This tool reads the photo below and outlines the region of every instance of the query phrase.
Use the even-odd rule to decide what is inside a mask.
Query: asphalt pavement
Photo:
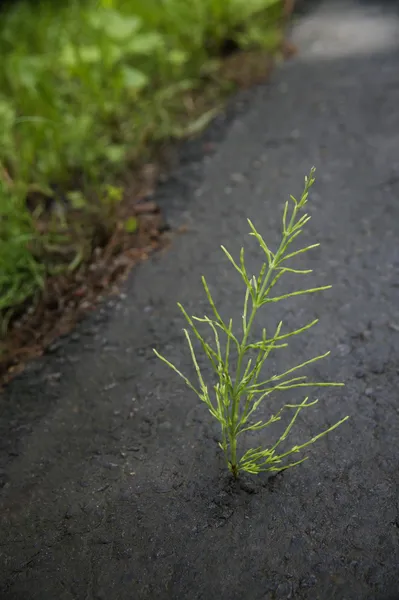
[[[293,20],[292,38],[300,50],[293,59],[278,66],[269,83],[239,95],[201,138],[185,144],[180,153],[180,165],[157,192],[156,198],[174,228],[184,225],[184,233],[174,236],[172,246],[135,269],[118,298],[112,298],[15,380],[0,399],[0,596],[2,600],[180,599],[195,600],[394,600],[399,599],[399,10],[394,2],[346,1],[308,2]],[[231,485],[216,443],[218,431],[205,407],[153,354],[154,346],[191,376],[193,371],[182,330],[184,323],[176,305],[179,300],[191,315],[209,312],[200,279],[205,275],[222,315],[240,324],[243,294],[242,282],[219,248],[223,243],[235,257],[245,244],[249,270],[255,272],[262,257],[248,234],[247,217],[252,220],[272,248],[278,243],[282,208],[289,194],[299,195],[310,166],[316,165],[316,182],[309,200],[310,222],[302,242],[322,245],[300,263],[314,270],[309,282],[334,287],[321,295],[299,297],[265,311],[256,327],[282,319],[287,328],[299,327],[317,316],[321,323],[270,362],[277,369],[331,349],[331,356],[309,369],[309,376],[345,382],[345,387],[319,390],[319,404],[305,413],[292,433],[294,443],[304,440],[348,414],[351,420],[312,447],[307,462],[274,478],[246,478],[243,485]],[[280,396],[262,409],[265,415],[282,401]],[[259,444],[274,433],[268,430],[259,435]],[[287,290],[299,283],[288,279]]]

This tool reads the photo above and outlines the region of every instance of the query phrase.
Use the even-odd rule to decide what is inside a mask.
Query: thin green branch
[[[314,168],[306,179],[300,201],[290,195],[290,200],[285,203],[282,218],[282,239],[276,252],[272,252],[249,218],[250,236],[255,237],[265,257],[258,275],[249,277],[245,261],[245,253],[242,247],[238,263],[222,245],[223,252],[240,275],[245,285],[242,315],[242,339],[233,333],[233,319],[225,323],[217,309],[206,280],[202,277],[203,286],[215,319],[190,317],[179,303],[181,311],[209,361],[218,382],[212,387],[215,397],[211,400],[204,376],[200,369],[189,332],[184,330],[193,364],[198,378],[199,388],[191,383],[175,366],[154,350],[155,354],[181,377],[189,388],[206,404],[213,417],[218,420],[221,428],[221,441],[219,445],[225,455],[227,466],[235,478],[241,470],[253,473],[285,470],[306,461],[306,456],[297,461],[286,463],[284,459],[303,450],[346,421],[348,416],[301,445],[294,446],[280,454],[275,452],[289,436],[301,411],[315,405],[318,400],[310,401],[307,396],[300,404],[286,404],[268,419],[259,418],[253,423],[249,422],[252,416],[272,393],[305,387],[331,387],[344,385],[340,383],[307,381],[307,375],[289,376],[328,356],[328,352],[304,361],[278,374],[273,375],[259,382],[264,364],[273,350],[287,347],[291,337],[304,333],[318,323],[316,319],[292,331],[281,333],[283,322],[279,322],[273,336],[268,339],[266,329],[262,330],[261,340],[251,340],[253,327],[258,310],[266,304],[302,295],[328,290],[332,286],[323,286],[295,291],[270,298],[270,293],[279,283],[282,276],[289,273],[303,275],[311,273],[312,269],[298,269],[284,266],[286,261],[319,246],[319,244],[313,244],[292,252],[287,251],[310,220],[309,214],[298,215],[308,201],[310,189],[314,182]],[[239,456],[237,440],[244,433],[249,434],[263,430],[281,420],[286,410],[294,411],[282,435],[268,448],[252,448]],[[206,341],[194,322],[208,325],[213,332],[214,348]],[[233,377],[231,351],[232,345],[236,353],[236,369]],[[226,345],[223,350],[223,337]]]

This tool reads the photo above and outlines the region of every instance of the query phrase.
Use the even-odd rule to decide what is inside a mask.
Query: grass
[[[0,289],[0,312],[3,331],[14,310],[40,293],[48,275],[63,269],[73,270],[83,261],[89,261],[93,246],[89,238],[95,234],[81,223],[100,222],[112,231],[115,205],[123,195],[115,182],[130,164],[143,164],[157,144],[168,139],[196,133],[209,121],[226,85],[219,77],[220,54],[226,40],[240,49],[260,48],[275,49],[280,44],[281,32],[277,24],[282,12],[282,0],[85,0],[56,3],[52,0],[32,1],[20,0],[3,9],[0,16],[0,209],[1,278]],[[202,100],[211,89],[212,99]],[[131,219],[126,228],[135,231]]]

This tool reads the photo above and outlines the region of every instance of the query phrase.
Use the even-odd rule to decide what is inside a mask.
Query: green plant
[[[8,190],[6,185],[0,180],[0,336],[5,332],[9,318],[12,316],[14,308],[34,296],[44,285],[45,269],[34,257],[30,248],[30,244],[35,238],[36,234],[30,214],[21,209],[24,199]]]
[[[271,251],[253,224],[248,220],[251,230],[250,234],[256,238],[266,258],[258,276],[250,277],[246,269],[243,247],[238,264],[222,245],[222,250],[241,276],[246,288],[242,319],[242,336],[240,340],[233,332],[233,320],[226,323],[220,316],[204,277],[202,281],[214,317],[190,317],[180,303],[179,306],[194,335],[198,340],[217,378],[213,400],[200,368],[189,332],[184,330],[199,383],[198,388],[170,362],[155,350],[155,354],[179,375],[207,406],[213,417],[221,424],[222,440],[219,444],[225,455],[228,467],[236,479],[240,471],[255,473],[264,471],[280,471],[299,464],[308,457],[283,465],[283,459],[302,450],[336,428],[349,418],[348,416],[306,442],[278,453],[280,444],[286,440],[299,414],[303,409],[315,405],[319,400],[309,401],[308,397],[298,404],[286,404],[267,420],[251,420],[261,403],[274,392],[305,387],[339,386],[343,383],[309,382],[306,376],[292,376],[297,371],[327,356],[329,352],[309,359],[281,373],[272,375],[265,379],[261,378],[262,367],[272,351],[286,347],[288,339],[306,331],[318,323],[317,319],[302,327],[293,331],[282,333],[282,320],[277,326],[275,333],[270,338],[263,328],[261,341],[250,341],[255,315],[262,306],[288,298],[329,289],[331,285],[296,291],[278,296],[270,295],[278,281],[285,273],[306,274],[312,271],[287,267],[287,261],[320,245],[315,244],[293,251],[290,247],[310,218],[309,214],[298,215],[308,201],[309,188],[314,184],[314,168],[305,179],[305,188],[299,201],[292,196],[293,209],[289,219],[289,201],[284,207],[282,240],[275,254]],[[238,455],[238,438],[245,432],[259,431],[280,420],[285,410],[294,410],[293,415],[281,436],[268,448],[252,448]],[[211,346],[200,333],[194,322],[204,323],[210,326],[215,339],[215,347]],[[236,350],[236,367],[234,372],[231,348]],[[225,346],[221,344],[220,334],[225,336]]]
[[[40,289],[46,276],[76,268],[89,260],[94,246],[108,237],[115,228],[118,200],[122,195],[105,186],[120,179],[128,165],[140,166],[151,160],[153,149],[169,138],[193,135],[204,127],[217,111],[226,87],[219,76],[220,48],[227,39],[242,48],[273,45],[278,29],[278,17],[282,9],[282,0],[107,0],[72,0],[65,2],[19,0],[0,10],[0,184],[7,186],[7,219],[3,218],[1,228],[3,282],[0,286],[0,307],[15,307]],[[134,233],[138,225],[133,217],[125,225],[127,232]],[[32,196],[35,213],[31,212]]]

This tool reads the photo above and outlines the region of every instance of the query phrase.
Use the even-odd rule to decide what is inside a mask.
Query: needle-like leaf
[[[344,385],[336,382],[309,381],[305,375],[290,376],[327,357],[329,352],[304,360],[280,373],[274,373],[265,378],[261,378],[262,369],[272,351],[287,347],[291,337],[304,333],[317,324],[318,318],[292,331],[282,333],[283,321],[278,322],[274,335],[268,338],[266,329],[262,330],[261,340],[252,339],[255,317],[261,306],[306,294],[321,292],[330,289],[329,285],[294,291],[271,297],[270,293],[278,284],[284,274],[306,275],[313,270],[286,267],[284,262],[320,245],[312,244],[295,251],[286,252],[311,218],[308,214],[298,215],[308,201],[310,188],[314,182],[314,168],[306,179],[300,201],[290,196],[293,206],[291,214],[289,201],[284,204],[281,242],[276,252],[272,252],[252,222],[248,220],[251,236],[255,237],[266,258],[257,276],[248,276],[243,248],[237,263],[223,245],[222,250],[242,278],[245,288],[242,316],[242,334],[233,333],[233,321],[224,322],[216,306],[205,278],[202,278],[204,289],[214,317],[190,317],[179,303],[180,308],[195,337],[199,342],[217,379],[217,383],[208,388],[198,362],[190,335],[184,330],[193,364],[198,378],[199,388],[195,386],[170,362],[154,350],[157,356],[176,372],[207,406],[211,414],[220,423],[222,440],[219,445],[225,455],[227,465],[235,478],[242,471],[255,474],[266,471],[281,471],[300,464],[309,457],[304,457],[297,461],[287,463],[285,459],[311,445],[346,421],[347,416],[301,445],[295,445],[279,454],[279,446],[288,439],[300,413],[316,404],[318,400],[310,401],[307,396],[300,404],[286,404],[274,414],[265,419],[258,413],[268,397],[273,393],[305,387],[331,387]],[[265,448],[261,446],[247,450],[239,457],[237,441],[241,435],[259,432],[281,420],[287,411],[294,411],[283,432],[274,443]],[[214,340],[214,347],[205,339],[194,322],[206,324],[211,328]],[[234,361],[231,353],[232,347],[237,355],[234,373],[232,367]],[[210,396],[209,389],[214,389],[214,400]],[[255,412],[258,418],[252,422]]]

